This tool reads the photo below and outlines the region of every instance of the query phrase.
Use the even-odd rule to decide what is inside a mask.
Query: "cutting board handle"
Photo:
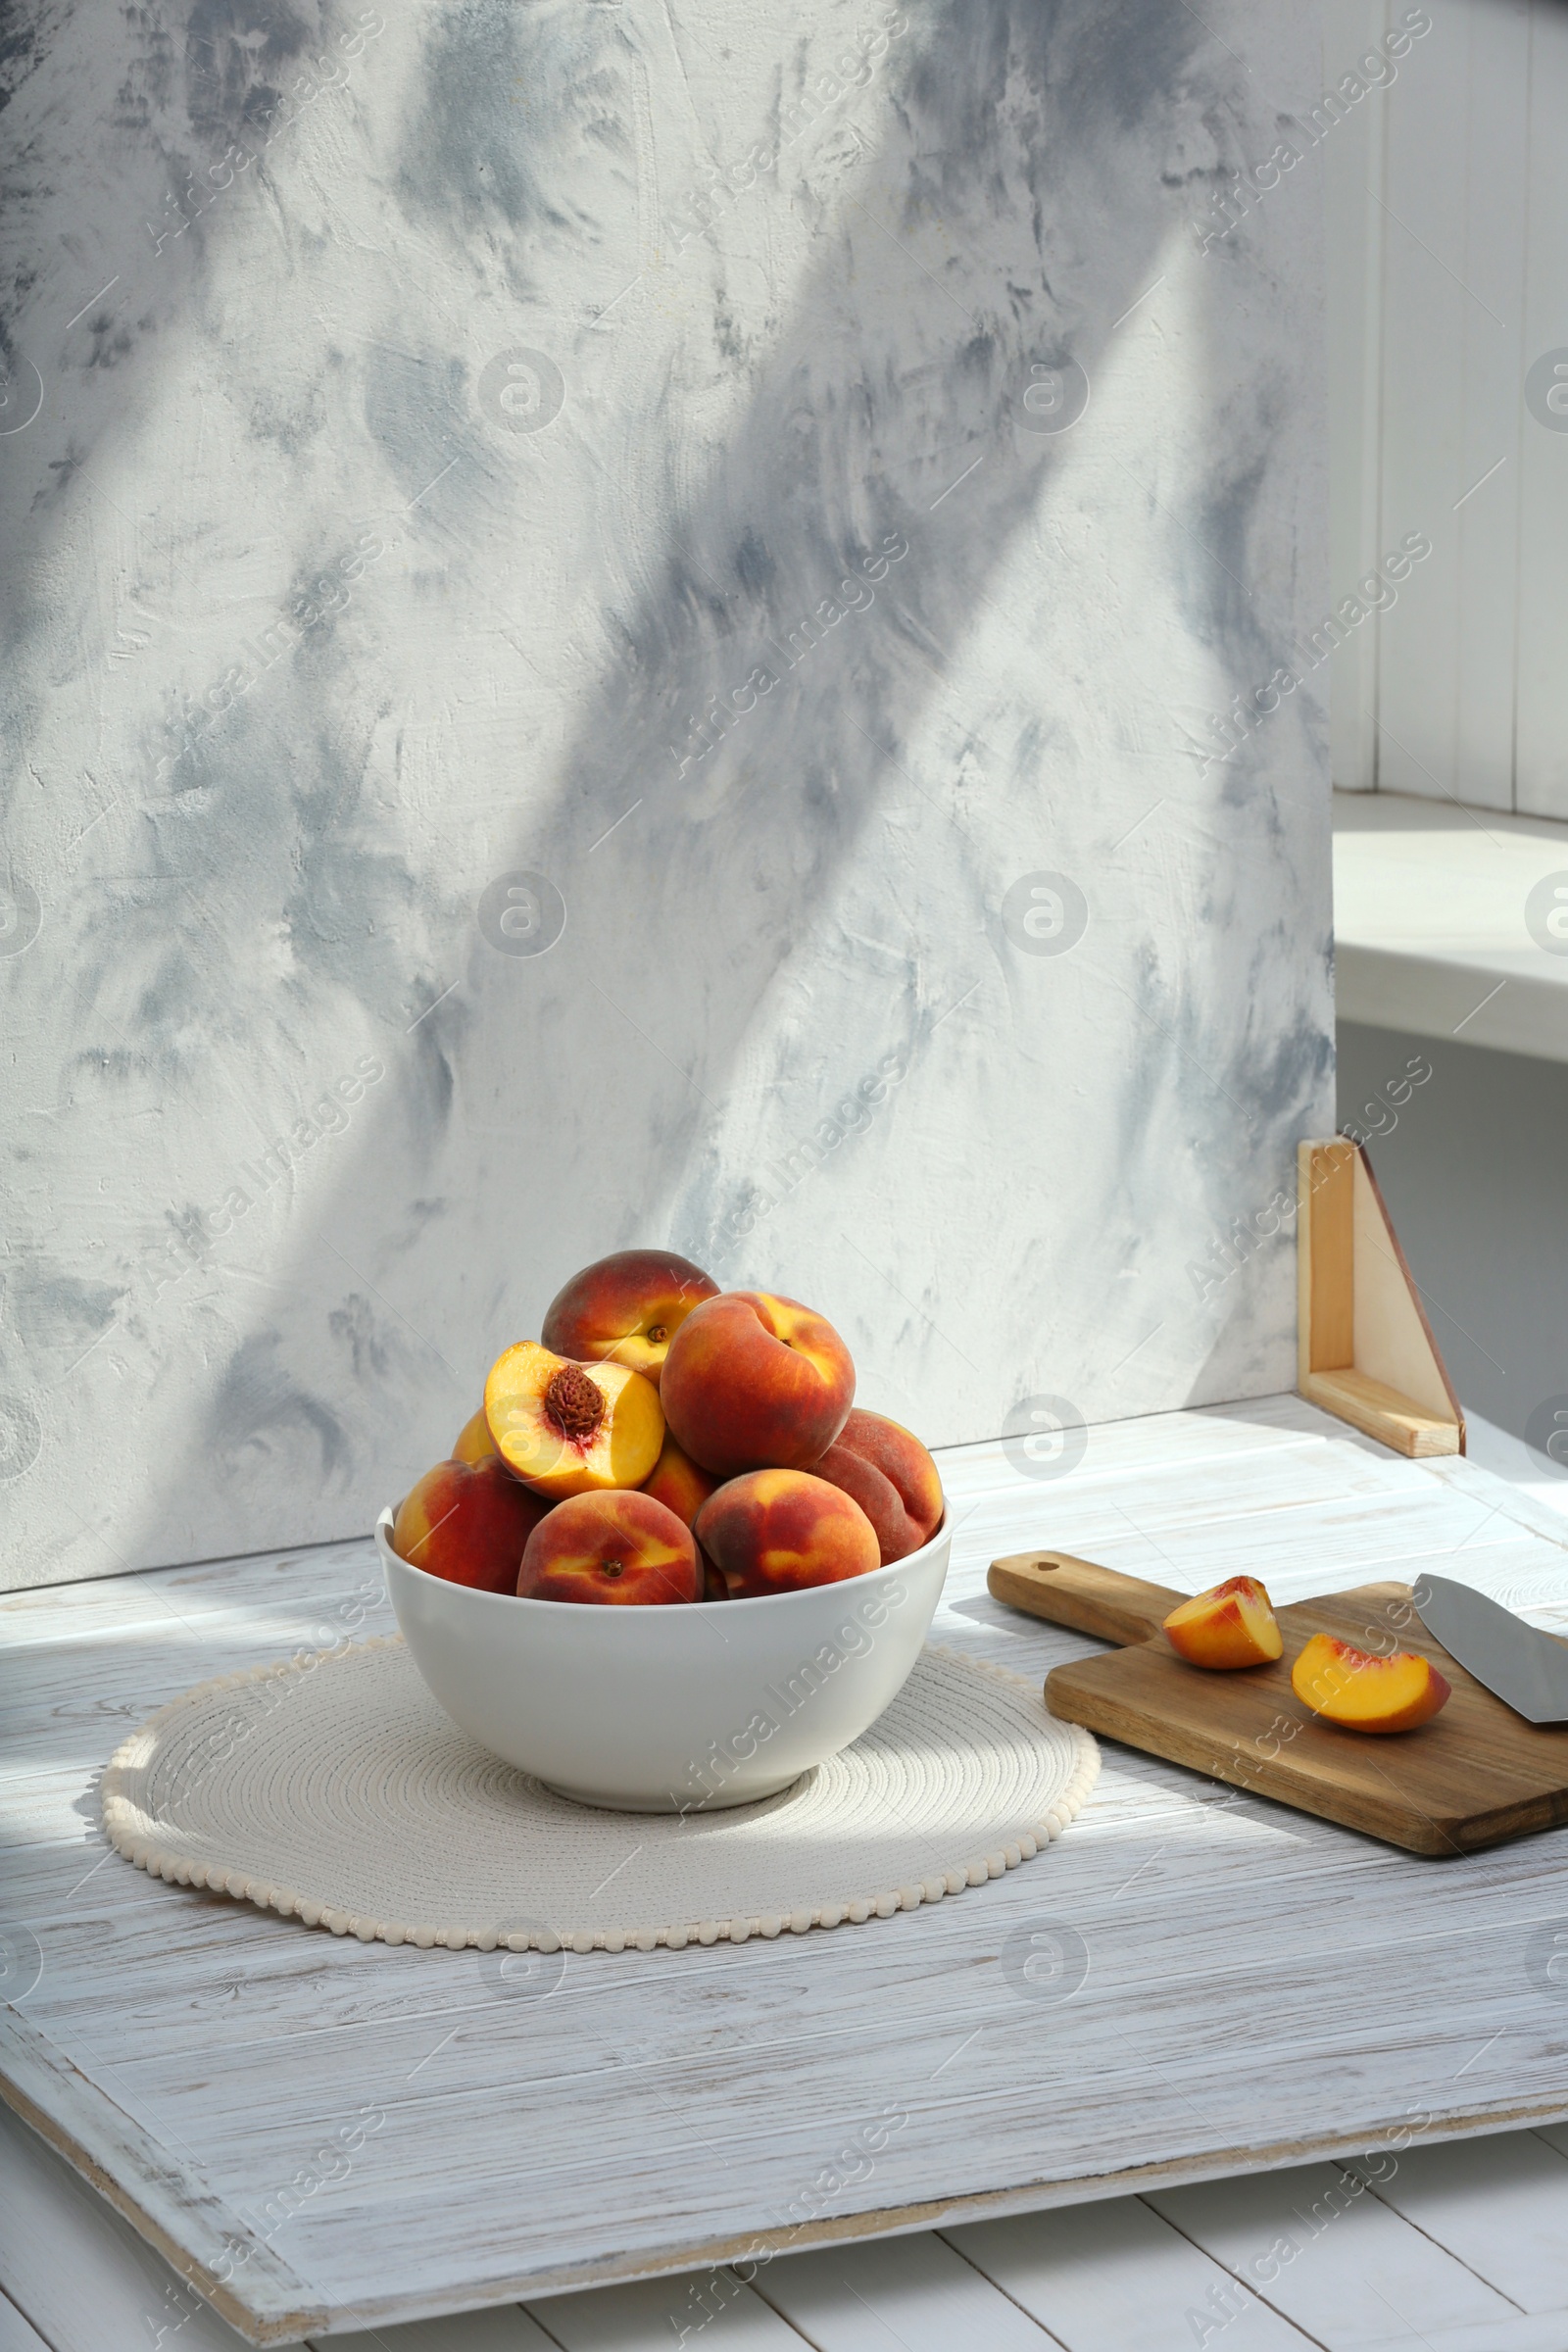
[[[1050,1550],[1036,1550],[998,1559],[991,1564],[987,1586],[994,1596],[1026,1612],[1122,1646],[1141,1643],[1158,1633],[1163,1620],[1187,1595],[1177,1591],[1130,1577],[1068,1554]]]

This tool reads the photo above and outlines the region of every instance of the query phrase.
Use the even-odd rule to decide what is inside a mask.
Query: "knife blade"
[[[1438,1575],[1422,1575],[1413,1587],[1414,1605],[1427,1631],[1472,1675],[1517,1713],[1537,1725],[1568,1724],[1568,1643],[1531,1626],[1492,1598],[1462,1584]]]

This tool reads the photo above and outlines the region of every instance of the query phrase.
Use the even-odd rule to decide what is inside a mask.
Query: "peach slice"
[[[497,1450],[490,1433],[482,1405],[465,1425],[452,1448],[452,1459],[474,1465],[488,1458],[497,1457]]]
[[[1366,1733],[1385,1734],[1411,1730],[1435,1716],[1448,1700],[1452,1687],[1427,1659],[1414,1653],[1397,1652],[1385,1656],[1371,1654],[1336,1638],[1321,1633],[1310,1639],[1292,1667],[1292,1685],[1298,1698],[1328,1722]]]
[[[493,1452],[484,1461],[470,1464],[453,1458],[437,1464],[420,1478],[397,1509],[392,1530],[392,1548],[409,1563],[446,1581],[497,1593],[514,1593],[518,1569],[529,1536],[551,1510],[549,1502],[516,1480]]]
[[[840,1434],[853,1402],[856,1371],[848,1348],[829,1322],[798,1301],[760,1292],[733,1292],[707,1300],[693,1309],[669,1343],[660,1393],[671,1430],[685,1452],[706,1469],[725,1478],[766,1466],[807,1470]]]
[[[654,1497],[674,1513],[688,1528],[692,1525],[700,1508],[717,1488],[719,1481],[694,1463],[666,1430],[663,1445],[654,1471],[643,1483],[640,1491]]]
[[[658,1393],[637,1373],[619,1365],[598,1361],[590,1369],[561,1357],[536,1343],[523,1342],[506,1350],[492,1367],[485,1388],[485,1418],[501,1459],[526,1485],[555,1499],[641,1484],[653,1470],[662,1446],[664,1423]]]
[[[520,1597],[604,1605],[662,1605],[693,1602],[703,1596],[703,1574],[692,1534],[673,1512],[647,1494],[634,1492],[599,1492],[578,1494],[557,1505],[540,1523],[523,1553],[514,1588]]]
[[[911,1433],[887,1417],[854,1407],[835,1442],[811,1467],[811,1474],[840,1488],[862,1507],[877,1534],[884,1566],[908,1555],[931,1539],[942,1517],[943,1495],[939,1473],[929,1452]]]
[[[564,1286],[545,1313],[541,1343],[557,1354],[575,1361],[612,1360],[640,1374],[658,1388],[670,1340],[694,1306],[718,1293],[718,1284],[692,1262],[668,1250],[633,1250],[615,1252],[582,1270]]]
[[[758,1597],[842,1581],[871,1572],[881,1564],[876,1533],[858,1503],[836,1487],[808,1473],[771,1467],[741,1476],[721,1487],[700,1511],[693,1531],[704,1552],[724,1578],[730,1597]]]
[[[1188,1661],[1202,1668],[1229,1670],[1250,1667],[1280,1658],[1284,1644],[1268,1593],[1260,1582],[1249,1576],[1237,1576],[1182,1603],[1163,1620],[1163,1629],[1173,1647]]]

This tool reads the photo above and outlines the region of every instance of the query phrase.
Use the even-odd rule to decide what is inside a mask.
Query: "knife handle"
[[[1004,1557],[991,1563],[987,1586],[994,1596],[1030,1614],[1122,1646],[1142,1643],[1159,1633],[1164,1618],[1188,1595],[1058,1551],[1037,1550]]]

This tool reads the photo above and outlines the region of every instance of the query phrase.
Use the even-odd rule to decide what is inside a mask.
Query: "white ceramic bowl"
[[[765,1798],[855,1740],[883,1713],[907,1679],[923,1644],[945,1579],[952,1542],[945,1520],[930,1543],[905,1559],[857,1579],[784,1594],[679,1606],[598,1606],[497,1595],[447,1583],[403,1561],[390,1546],[393,1512],[387,1509],[374,1531],[392,1605],[414,1660],[432,1694],[459,1726],[494,1753],[580,1802],[632,1812],[707,1811]]]

